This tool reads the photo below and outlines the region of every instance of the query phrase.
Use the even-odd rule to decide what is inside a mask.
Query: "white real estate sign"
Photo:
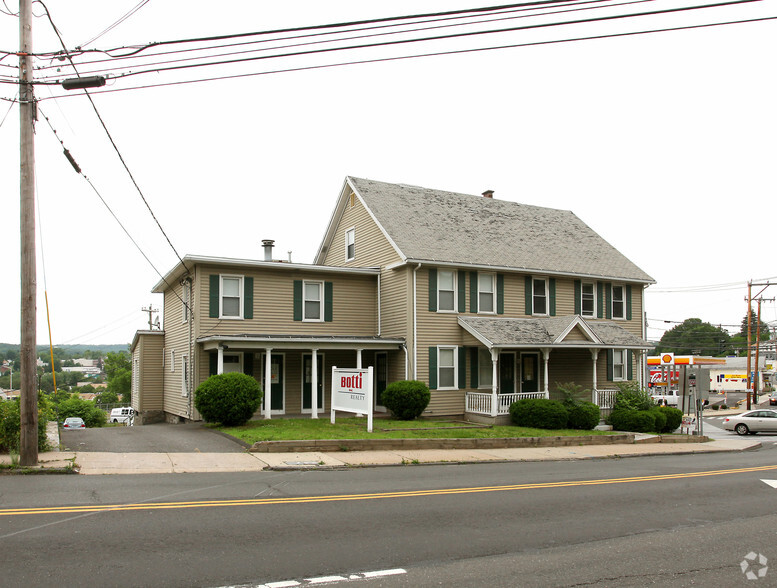
[[[368,418],[368,433],[373,431],[373,367],[364,368],[332,368],[331,424],[335,424],[335,410],[360,414],[366,414]]]

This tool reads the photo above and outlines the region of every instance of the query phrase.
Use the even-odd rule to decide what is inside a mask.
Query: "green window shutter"
[[[437,389],[437,347],[429,347],[429,388],[433,390]]]
[[[219,296],[220,276],[216,274],[209,276],[209,318],[219,318]]]
[[[457,279],[458,283],[458,312],[462,313],[466,312],[466,271],[458,271],[458,275]]]
[[[218,370],[218,355],[216,352],[208,353],[209,357],[209,376],[216,375]]]
[[[549,278],[548,282],[549,290],[549,316],[556,316],[556,282],[555,278]]]
[[[605,283],[605,304],[606,302],[605,311],[605,315],[607,319],[612,319],[612,287],[611,283]]]
[[[627,350],[626,354],[627,358],[627,378],[629,381],[633,380],[633,368],[632,363],[633,357],[633,353],[631,350]]]
[[[429,295],[429,312],[437,312],[437,270],[432,268],[428,269]]]
[[[244,277],[244,310],[243,315],[245,319],[253,319],[254,285],[254,277]]]
[[[253,365],[254,363],[254,353],[244,353],[243,373],[253,377],[254,373]]]
[[[597,282],[597,318],[604,318],[604,302],[603,298],[604,288],[604,284],[601,282]]]
[[[574,314],[578,315],[582,315],[582,306],[581,302],[582,292],[582,284],[580,280],[574,280]]]
[[[525,313],[527,316],[531,316],[533,312],[532,295],[532,276],[525,276]]]
[[[470,313],[477,313],[478,309],[478,276],[477,272],[470,272]]]
[[[626,316],[627,320],[632,320],[632,286],[627,284],[625,289],[626,293]]]
[[[333,322],[333,282],[325,282],[324,287],[325,294],[324,295],[325,301],[325,305],[324,316],[325,322]]]
[[[504,314],[504,274],[497,274],[497,299],[496,303],[497,307],[497,314]]]
[[[477,389],[479,386],[479,349],[476,347],[470,347],[470,381],[472,389]]]
[[[466,347],[462,346],[458,346],[458,389],[466,389]]]
[[[613,365],[614,358],[613,357],[613,350],[608,348],[607,353],[607,380],[611,382],[613,381],[614,374]]]
[[[294,280],[293,285],[293,321],[302,321],[302,280]]]

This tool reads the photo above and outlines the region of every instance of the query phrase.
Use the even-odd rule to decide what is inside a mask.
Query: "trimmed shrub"
[[[664,427],[659,431],[665,433],[671,433],[681,426],[683,414],[681,410],[673,407],[664,406],[657,409],[666,416],[666,422]]]
[[[18,452],[20,445],[21,420],[20,417],[20,403],[17,399],[8,401],[0,401],[0,453]],[[39,451],[44,451],[48,449],[48,441],[46,433],[47,419],[46,411],[39,407],[38,416],[38,445]]]
[[[658,433],[662,432],[666,426],[667,422],[667,415],[658,409],[660,407],[656,407],[650,410],[653,412],[655,419],[655,427],[653,430]]]
[[[58,416],[60,423],[69,417],[79,417],[83,419],[86,426],[92,428],[105,426],[107,419],[107,415],[92,402],[75,397],[72,397],[60,403],[58,407]]]
[[[394,416],[401,420],[413,420],[419,417],[427,407],[430,401],[431,395],[429,388],[423,382],[412,380],[394,381],[386,387],[382,394],[382,401],[384,406],[391,411]]]
[[[647,433],[656,431],[656,419],[654,411],[650,410],[631,410],[621,409],[612,411],[610,422],[615,430],[631,432],[640,432]]]
[[[524,398],[511,404],[510,409],[511,420],[516,426],[546,429],[566,429],[570,413],[560,401],[541,398]]]
[[[579,402],[579,403],[567,408],[568,412],[568,422],[567,427],[571,429],[590,430],[594,429],[600,423],[600,408],[595,404],[591,402]]]
[[[203,382],[195,391],[195,406],[206,422],[219,423],[225,426],[238,426],[246,423],[260,406],[263,395],[262,389],[257,381],[252,377],[242,373],[232,372],[212,376]]]

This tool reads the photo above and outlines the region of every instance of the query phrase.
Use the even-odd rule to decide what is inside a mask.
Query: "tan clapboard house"
[[[186,256],[152,290],[164,295],[164,331],[139,331],[132,344],[134,405],[143,420],[199,420],[193,401],[195,388],[211,374],[238,370],[253,376],[269,391],[258,417],[307,414],[314,417],[329,409],[331,367],[374,367],[376,410],[381,411],[381,393],[390,382],[402,379],[420,379],[433,390],[426,416],[461,416],[487,422],[506,420],[510,403],[522,397],[560,397],[558,383],[574,382],[591,391],[591,400],[608,407],[618,381],[645,380],[645,362],[644,289],[655,281],[570,212],[497,200],[490,191],[476,196],[347,177],[313,264],[297,264],[272,259],[272,242],[267,240],[262,261]]]

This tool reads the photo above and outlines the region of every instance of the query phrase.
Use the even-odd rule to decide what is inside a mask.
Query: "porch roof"
[[[457,323],[489,349],[498,348],[583,348],[652,349],[652,345],[611,321],[588,321],[577,315],[542,318],[460,317]],[[579,331],[575,338],[568,337],[573,330]]]
[[[210,335],[198,338],[196,342],[202,345],[204,350],[212,350],[222,346],[235,349],[295,349],[302,348],[309,349],[313,348],[322,349],[365,349],[384,350],[401,348],[405,343],[404,339],[396,338],[386,338],[374,336],[331,336],[309,335],[279,334],[238,334],[236,335]]]

